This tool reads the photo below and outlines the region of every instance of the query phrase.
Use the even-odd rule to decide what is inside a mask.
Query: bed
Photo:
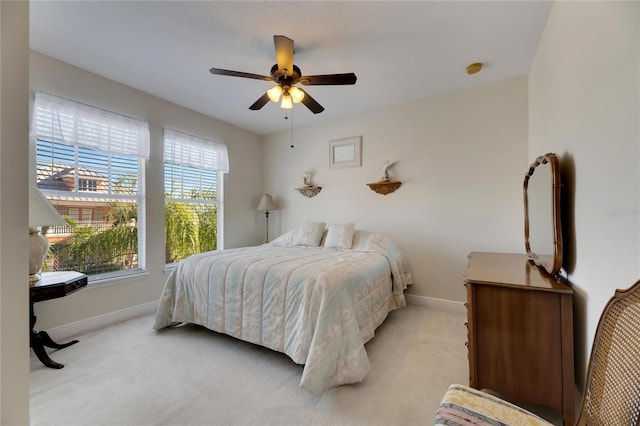
[[[374,332],[391,311],[406,306],[404,291],[412,282],[410,267],[405,257],[390,239],[380,234],[353,230],[353,224],[333,225],[326,231],[323,222],[306,222],[297,229],[289,232],[270,243],[259,246],[215,251],[194,255],[177,264],[166,281],[157,310],[154,328],[158,329],[183,323],[191,323],[287,354],[295,363],[304,365],[300,387],[318,396],[330,387],[362,381],[370,367],[364,344],[374,336]]]

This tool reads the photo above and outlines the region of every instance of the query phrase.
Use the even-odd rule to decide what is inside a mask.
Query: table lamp
[[[269,242],[268,233],[268,220],[269,214],[271,210],[277,210],[275,202],[270,194],[265,194],[262,198],[257,209],[259,211],[265,211],[266,223],[266,231],[267,243]]]
[[[37,188],[31,186],[29,194],[29,230],[30,236],[29,241],[30,249],[29,272],[29,282],[33,283],[41,279],[40,273],[49,250],[50,244],[46,236],[39,232],[39,228],[43,226],[64,225],[69,225],[55,208],[44,196]]]

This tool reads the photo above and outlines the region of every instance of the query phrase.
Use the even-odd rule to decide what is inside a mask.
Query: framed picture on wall
[[[329,169],[335,169],[357,167],[361,167],[361,136],[340,139],[329,141]]]

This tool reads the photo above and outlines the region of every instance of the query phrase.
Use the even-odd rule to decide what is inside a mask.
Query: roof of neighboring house
[[[136,200],[115,198],[110,198],[102,197],[98,198],[94,197],[88,197],[68,196],[70,197],[55,195],[48,195],[47,198],[50,201],[55,204],[62,204],[62,202],[69,203],[91,203],[97,205],[102,204],[106,204],[117,203],[122,204],[124,203],[133,204],[137,202]],[[61,203],[54,203],[59,202]]]
[[[70,191],[71,189],[64,183],[64,178],[73,179],[74,177],[75,170],[73,166],[58,163],[54,163],[51,165],[45,165],[37,168],[37,185],[39,189],[62,191]],[[92,170],[82,167],[77,167],[78,178],[106,181],[106,177]]]

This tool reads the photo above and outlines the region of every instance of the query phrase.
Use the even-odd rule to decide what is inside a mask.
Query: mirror
[[[561,188],[559,164],[556,155],[551,153],[539,157],[532,163],[524,180],[525,239],[525,245],[528,256],[534,264],[542,268],[549,274],[554,276],[558,274],[562,265],[562,246],[560,208],[560,198]]]

